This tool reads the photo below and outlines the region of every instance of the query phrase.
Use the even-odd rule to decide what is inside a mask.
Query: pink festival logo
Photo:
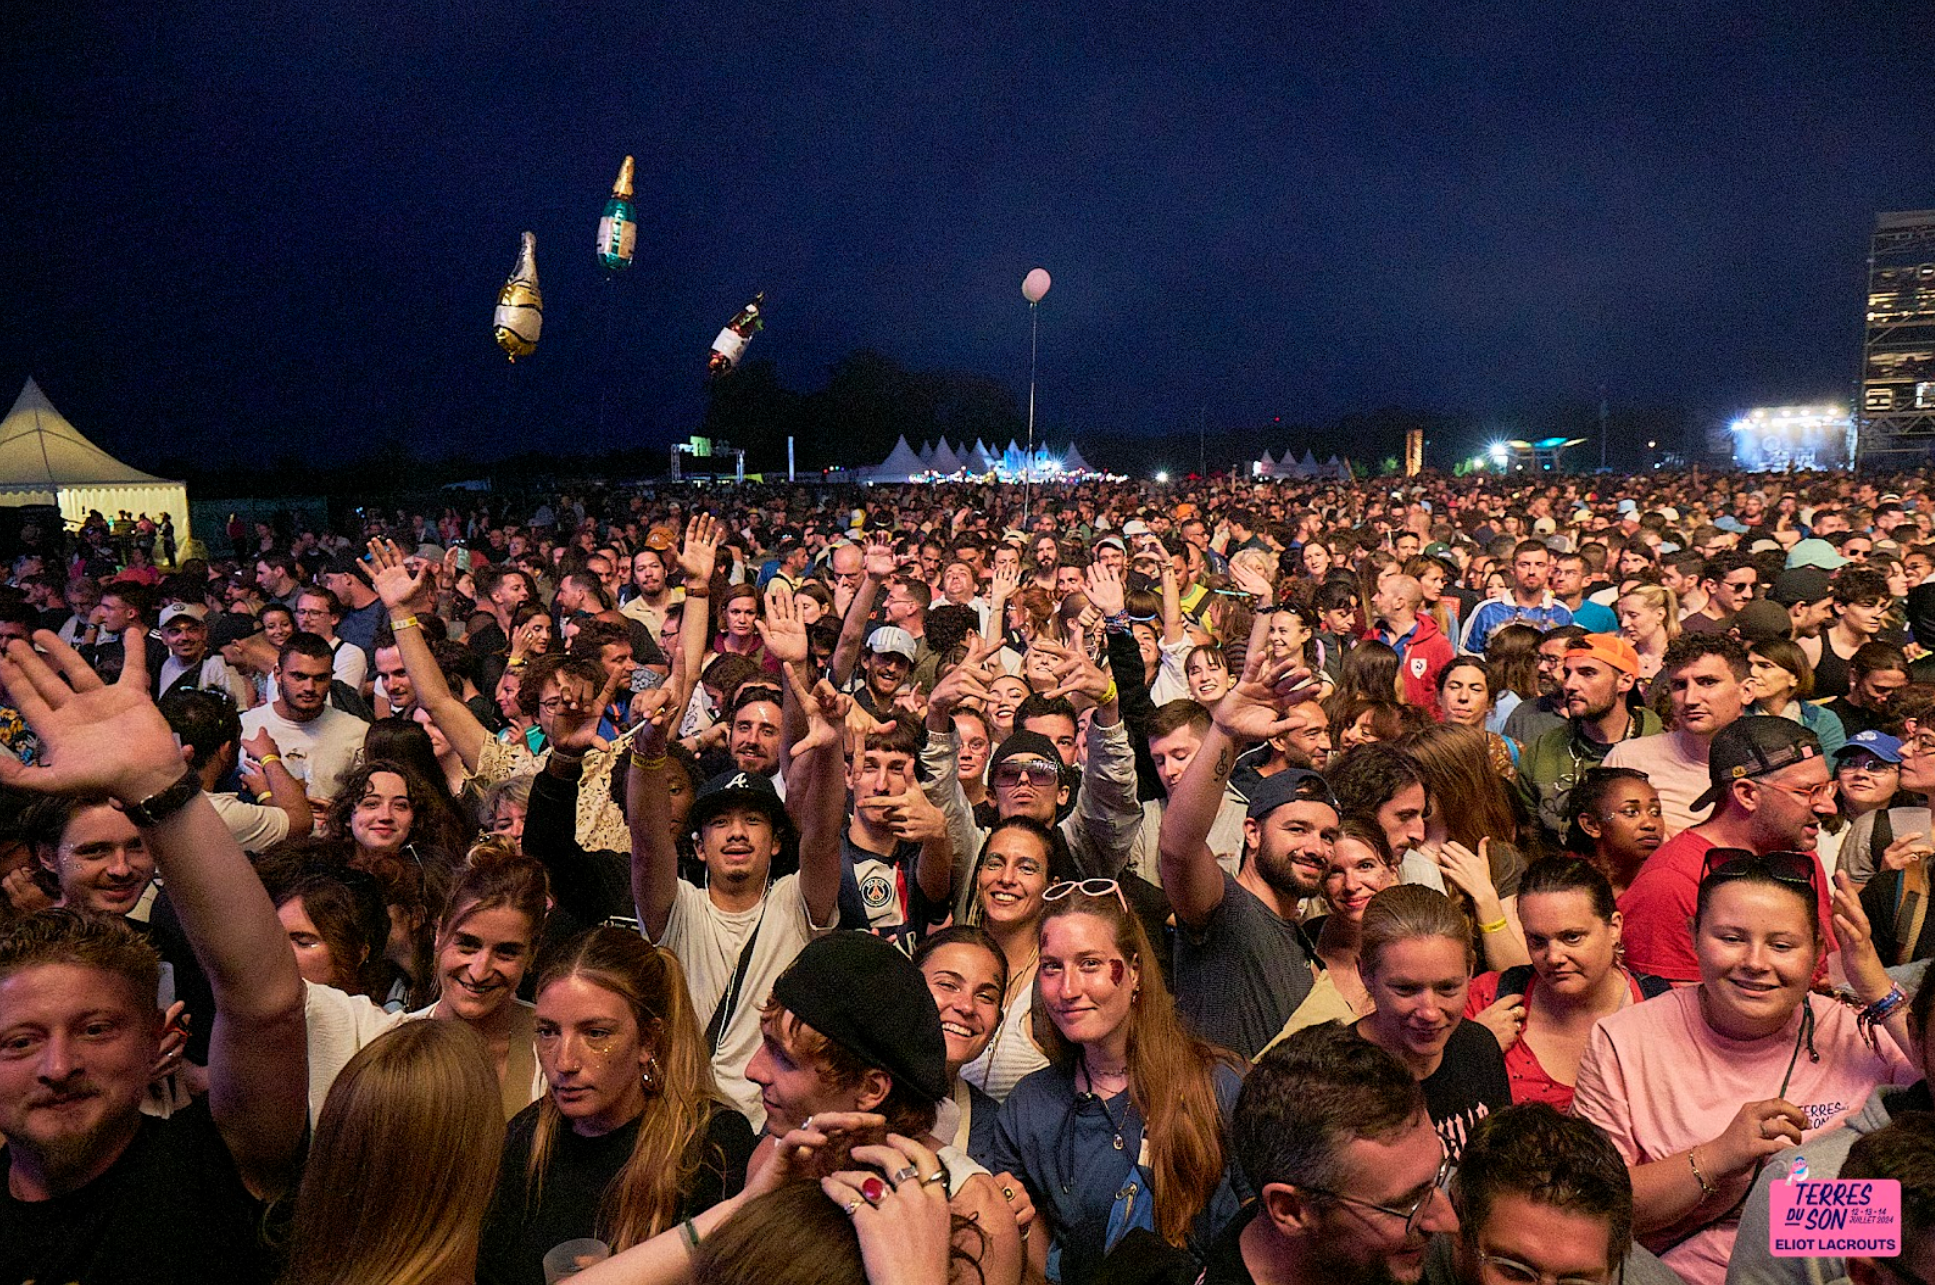
[[[1901,1253],[1901,1192],[1898,1180],[1809,1180],[1805,1157],[1797,1157],[1786,1180],[1770,1184],[1770,1251],[1774,1257],[1891,1257]]]

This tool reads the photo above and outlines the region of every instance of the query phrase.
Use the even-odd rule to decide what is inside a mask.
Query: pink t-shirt
[[[1628,967],[1681,985],[1698,981],[1701,976],[1690,925],[1697,905],[1698,891],[1705,855],[1717,845],[1696,831],[1685,831],[1666,842],[1649,857],[1617,904],[1624,922],[1621,935]],[[1831,930],[1833,913],[1827,876],[1816,853],[1814,859],[1818,911],[1830,954],[1839,946]],[[1817,978],[1825,975],[1825,954],[1817,970]]]
[[[1711,808],[1694,811],[1692,804],[1711,786],[1707,743],[1681,733],[1669,732],[1623,740],[1612,746],[1602,766],[1628,768],[1644,772],[1660,797],[1665,834],[1669,837],[1711,817]]]
[[[1778,1095],[1800,1033],[1800,1011],[1777,1036],[1737,1041],[1714,1032],[1700,1013],[1701,988],[1689,986],[1602,1018],[1590,1037],[1575,1089],[1573,1112],[1605,1130],[1630,1167],[1653,1162],[1708,1143],[1725,1131],[1742,1105]],[[1862,1105],[1878,1084],[1911,1084],[1921,1077],[1884,1033],[1872,1049],[1859,1034],[1852,1009],[1818,996],[1810,998],[1816,1021],[1813,1043],[1820,1059],[1816,1061],[1801,1047],[1785,1097],[1808,1117],[1804,1143],[1831,1128]],[[1707,1228],[1661,1255],[1664,1262],[1693,1285],[1724,1285],[1737,1220]]]

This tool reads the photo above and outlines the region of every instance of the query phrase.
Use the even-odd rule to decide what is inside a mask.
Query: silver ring
[[[861,1199],[857,1198],[843,1206],[843,1211],[850,1219],[855,1216],[857,1209],[865,1202]]]
[[[937,1171],[935,1174],[921,1180],[923,1185],[945,1182],[947,1178],[947,1172],[943,1169]]]
[[[910,1164],[890,1175],[890,1181],[896,1188],[909,1179],[918,1177],[918,1171],[916,1167]]]
[[[800,1127],[802,1131],[811,1131],[814,1116],[809,1115]]]

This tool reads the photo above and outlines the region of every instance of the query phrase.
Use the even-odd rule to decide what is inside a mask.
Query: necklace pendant
[[[1116,1133],[1113,1138],[1113,1146],[1117,1151],[1121,1151],[1125,1149],[1124,1139],[1120,1133]]]

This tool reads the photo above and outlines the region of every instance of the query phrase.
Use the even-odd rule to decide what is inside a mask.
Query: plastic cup
[[[611,1256],[610,1246],[595,1238],[578,1238],[561,1243],[545,1253],[542,1264],[546,1285],[554,1285]]]

